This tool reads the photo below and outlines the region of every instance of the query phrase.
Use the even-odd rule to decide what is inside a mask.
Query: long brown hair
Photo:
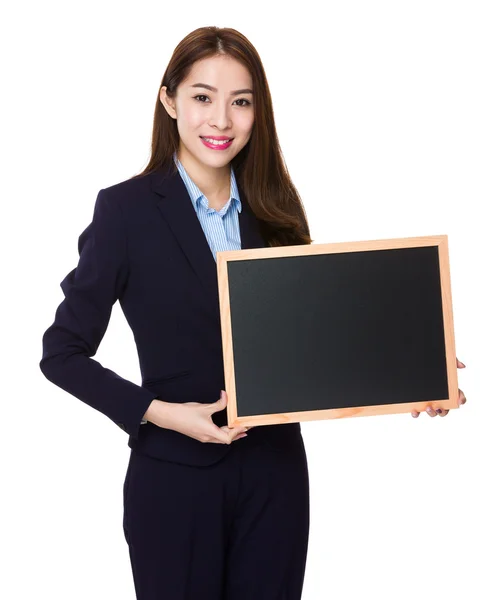
[[[187,77],[193,64],[197,61],[217,55],[225,54],[231,56],[247,68],[252,78],[254,94],[254,123],[251,137],[245,146],[231,161],[237,180],[246,200],[259,222],[262,235],[269,246],[312,244],[305,211],[300,197],[288,173],[280,147],[275,125],[270,92],[263,66],[257,51],[247,38],[235,29],[211,26],[199,28],[188,34],[176,47],[162,79],[155,106],[150,159],[144,170],[133,178],[141,177],[154,171],[165,170],[175,173],[176,167],[172,158],[174,152],[178,150],[180,141],[176,121],[169,116],[159,98],[161,87],[166,86],[167,96],[175,97],[178,85]]]

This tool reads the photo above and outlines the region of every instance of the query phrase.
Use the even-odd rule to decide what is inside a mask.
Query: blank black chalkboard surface
[[[429,405],[435,408],[457,408],[458,389],[447,235],[410,238],[258,248],[217,253],[217,270],[226,390],[228,395],[228,425],[262,425],[425,410]]]

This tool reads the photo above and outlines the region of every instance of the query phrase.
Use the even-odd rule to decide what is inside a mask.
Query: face
[[[169,115],[176,120],[180,139],[178,157],[183,162],[200,163],[200,167],[222,168],[228,164],[249,141],[254,123],[254,113],[252,87],[252,79],[247,69],[235,59],[228,56],[220,55],[199,61],[194,64],[187,78],[178,86],[175,98],[168,98],[165,85],[160,92],[160,99]],[[215,146],[210,142],[206,142],[203,137],[215,140],[232,138],[231,143]]]

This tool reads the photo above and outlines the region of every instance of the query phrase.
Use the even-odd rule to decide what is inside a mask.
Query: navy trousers
[[[296,442],[281,450],[255,437],[256,430],[251,429],[247,437],[234,441],[224,458],[209,466],[191,466],[152,458],[132,449],[124,482],[124,533],[128,545],[137,600],[301,600],[309,536],[309,480],[305,448],[301,433]]]

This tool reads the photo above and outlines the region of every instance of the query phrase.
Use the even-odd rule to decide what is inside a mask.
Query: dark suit
[[[124,484],[124,533],[128,543],[138,599],[203,600],[300,600],[309,530],[308,474],[306,456],[299,423],[256,427],[248,431],[248,437],[229,444],[203,443],[177,432],[140,422],[153,398],[171,402],[215,402],[225,389],[216,264],[180,174],[154,173],[142,178],[125,181],[99,191],[92,221],[79,238],[79,263],[61,283],[65,298],[57,309],[54,322],[44,334],[41,368],[46,378],[109,417],[129,435],[130,458]],[[117,299],[133,332],[139,356],[142,379],[141,387],[129,382],[92,359],[106,331],[113,304]],[[265,246],[256,220],[240,188],[242,207],[239,219],[242,249]],[[219,427],[227,423],[226,409],[212,416]]]
[[[92,222],[79,237],[80,264],[60,283],[66,297],[56,311],[55,321],[44,334],[41,369],[49,380],[106,415],[129,434],[128,446],[153,457],[199,466],[214,463],[230,450],[226,444],[205,444],[175,431],[140,422],[151,401],[156,397],[169,402],[216,402],[225,387],[216,264],[183,182],[178,173],[173,176],[157,173],[138,179],[128,180],[99,191]],[[91,358],[96,352],[107,327],[113,304],[117,298],[133,332],[139,356],[142,384],[138,386],[120,377]],[[242,248],[265,247],[255,218],[240,189],[243,210],[239,215]],[[300,424],[295,423],[254,428],[249,433],[280,446],[300,436]],[[227,424],[226,410],[213,414],[213,421],[220,426]]]

